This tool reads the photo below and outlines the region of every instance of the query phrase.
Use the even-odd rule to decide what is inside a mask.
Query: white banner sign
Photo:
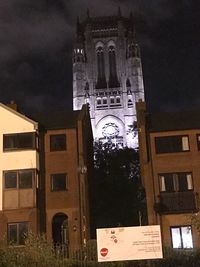
[[[99,262],[114,261],[132,260],[149,259],[154,259],[163,258],[162,249],[161,235],[160,230],[160,225],[153,225],[151,226],[125,227],[123,228],[113,228],[97,229],[97,240],[98,260]]]

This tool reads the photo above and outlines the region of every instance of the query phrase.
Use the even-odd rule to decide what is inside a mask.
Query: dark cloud
[[[117,14],[119,5],[123,16],[129,16],[131,10],[135,17],[138,39],[141,45],[147,102],[151,109],[170,109],[198,105],[200,101],[199,85],[199,43],[199,0],[193,0],[147,0],[103,0],[99,1],[91,0],[6,0],[1,0],[0,5],[0,86],[1,90],[0,101],[7,102],[14,98],[24,109],[49,109],[72,108],[72,77],[71,54],[77,15],[82,21],[86,16],[86,10],[89,9],[91,16],[108,15]]]

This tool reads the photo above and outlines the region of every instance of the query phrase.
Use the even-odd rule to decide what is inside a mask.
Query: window
[[[7,189],[12,188],[17,188],[17,172],[8,171],[10,172],[6,172],[4,175],[4,177],[5,183],[4,181],[5,186],[3,186]]]
[[[21,189],[32,188],[32,183],[33,171],[19,171],[18,174],[19,184],[19,188]]]
[[[192,231],[191,226],[177,226],[175,227],[171,227],[171,231],[172,243],[173,248],[179,248],[184,249],[193,248]]]
[[[107,99],[105,98],[103,98],[103,105],[107,105]]]
[[[191,190],[193,190],[192,174],[190,173],[164,173],[166,174],[161,174],[159,175],[160,191],[163,192],[183,192]]]
[[[105,75],[105,69],[104,54],[103,47],[99,46],[97,49],[96,54],[97,52],[97,68],[98,72],[97,83],[96,88],[105,88],[107,87]]]
[[[155,137],[155,141],[156,153],[169,153],[185,151],[189,151],[189,141],[188,136],[166,136],[164,137]]]
[[[8,242],[11,244],[20,245],[24,245],[25,238],[27,233],[28,233],[28,223],[26,222],[22,222],[18,223],[9,223],[8,226]]]
[[[61,151],[66,150],[66,135],[64,134],[57,134],[55,135],[50,135],[50,151]]]
[[[126,87],[129,88],[131,87],[131,84],[129,79],[127,79],[126,82]]]
[[[52,174],[51,177],[51,190],[54,191],[60,191],[67,190],[67,177],[66,173],[59,173],[57,174]]]
[[[101,105],[101,99],[99,99],[101,98],[97,99],[97,105]]]
[[[35,174],[34,170],[17,170],[15,171],[5,171],[4,174],[4,188],[7,189],[25,189],[32,188],[33,184],[34,172]]]
[[[110,99],[110,103],[113,104],[115,103],[115,100],[112,96]]]
[[[120,104],[120,97],[116,97],[116,103],[119,104]]]
[[[25,133],[11,134],[7,134],[3,136],[3,147],[4,151],[15,150],[33,149],[37,148],[36,147],[36,135],[33,131],[32,133]]]
[[[114,45],[110,45],[109,48],[108,54],[109,62],[109,87],[113,88],[115,87],[119,87],[119,84],[117,76],[116,63],[116,58],[115,49]]]

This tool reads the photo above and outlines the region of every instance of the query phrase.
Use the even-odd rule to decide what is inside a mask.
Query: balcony
[[[192,191],[187,191],[189,192],[177,192],[163,193],[159,195],[160,202],[156,203],[154,207],[155,211],[161,214],[166,214],[181,213],[196,212],[199,210],[198,199],[198,195],[197,193]]]

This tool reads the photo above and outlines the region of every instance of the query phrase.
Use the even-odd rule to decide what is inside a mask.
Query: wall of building
[[[41,233],[45,232],[49,241],[54,241],[54,244],[60,244],[65,245],[66,253],[78,248],[86,243],[90,236],[89,199],[89,179],[91,179],[91,174],[93,159],[92,151],[93,143],[91,126],[88,107],[84,106],[81,111],[73,114],[73,118],[69,118],[69,129],[64,118],[63,121],[64,126],[54,127],[51,131],[48,126],[42,125],[38,131],[38,125],[33,121],[0,103],[0,115],[1,119],[0,136],[0,236],[9,235],[8,229],[13,225],[19,235],[20,225],[28,225],[28,229],[36,233]],[[17,146],[9,143],[7,150],[3,148],[3,136],[6,134],[21,134],[23,133],[36,133],[36,149],[32,143],[33,149],[22,148],[19,150]],[[32,186],[24,187],[19,186],[20,183],[19,172],[25,169],[30,169],[34,171],[34,178],[32,178]],[[4,171],[11,171],[17,172],[16,178],[17,184],[13,184],[4,189]],[[56,143],[56,149],[52,149],[50,142],[51,136],[61,136],[66,137],[66,145],[64,149],[60,146],[60,142]],[[63,189],[63,179],[61,183],[61,188],[56,188],[58,179],[54,177],[55,184],[52,183],[52,175],[56,174],[65,174],[65,180],[66,184]]]
[[[46,211],[47,221],[46,219],[47,227],[47,235],[48,239],[52,240],[52,219],[56,214],[61,213],[67,215],[68,219],[69,227],[70,239],[72,243],[80,243],[80,234],[79,230],[80,218],[79,204],[80,206],[79,192],[78,169],[77,138],[77,134],[76,129],[65,129],[61,130],[50,130],[46,132],[45,139],[45,163],[46,175],[45,173],[46,182],[45,186],[46,190]],[[51,175],[58,173],[67,173],[67,190],[63,191],[57,191],[53,192],[51,189]],[[50,152],[50,135],[54,135],[57,134],[66,134],[67,146],[66,150],[62,151]],[[76,230],[74,233],[73,228],[76,225]]]
[[[91,133],[91,128],[87,109],[85,106],[80,113],[75,127],[68,129],[47,130],[45,137],[45,174],[46,218],[46,231],[48,240],[52,240],[54,237],[52,230],[53,221],[57,215],[61,214],[67,218],[67,240],[65,243],[70,251],[81,246],[79,245],[84,245],[90,237],[89,199],[88,181],[90,175],[91,161],[94,159],[89,154],[93,144]],[[67,186],[66,190],[53,191],[51,187],[51,174],[66,173],[67,177]],[[50,137],[53,135],[58,135],[63,133],[66,137],[66,149],[62,151],[50,151]]]
[[[146,195],[148,216],[148,224],[160,224],[162,232],[163,245],[172,247],[171,227],[191,226],[191,215],[198,211],[199,207],[198,197],[200,193],[200,181],[199,177],[200,169],[200,151],[198,147],[198,142],[197,137],[200,133],[200,129],[188,129],[164,131],[150,131],[150,124],[147,124],[147,116],[144,103],[139,103],[137,108],[138,112],[138,120],[140,152],[141,173],[142,181],[146,191]],[[167,193],[160,192],[160,187],[159,174],[168,174],[169,173],[192,173],[193,190],[184,192],[190,194],[189,197],[194,197],[195,203],[189,211],[184,210],[184,206],[177,209],[166,212],[163,206],[160,206],[161,201],[160,197]],[[165,153],[157,153],[156,151],[155,138],[160,137],[165,137],[168,136],[188,136],[189,140],[189,149],[188,151]],[[194,225],[192,225],[192,232],[193,246],[197,248],[200,244],[200,238]],[[182,193],[178,191],[176,192],[171,192],[171,196],[176,197],[172,200],[170,205],[176,205],[176,201],[181,201]]]
[[[3,151],[3,135],[6,134],[22,133],[31,132],[37,132],[37,123],[30,120],[24,116],[9,108],[1,104],[0,107],[1,127],[0,128],[0,213],[2,212],[0,217],[1,231],[2,234],[6,232],[7,223],[9,222],[26,221],[30,222],[30,226],[32,230],[37,230],[37,217],[36,198],[37,176],[35,171],[35,178],[33,182],[33,187],[29,189],[23,189],[19,190],[9,189],[4,190],[4,179],[3,175],[4,171],[13,170],[32,169],[39,170],[39,156],[37,150],[21,150]]]

